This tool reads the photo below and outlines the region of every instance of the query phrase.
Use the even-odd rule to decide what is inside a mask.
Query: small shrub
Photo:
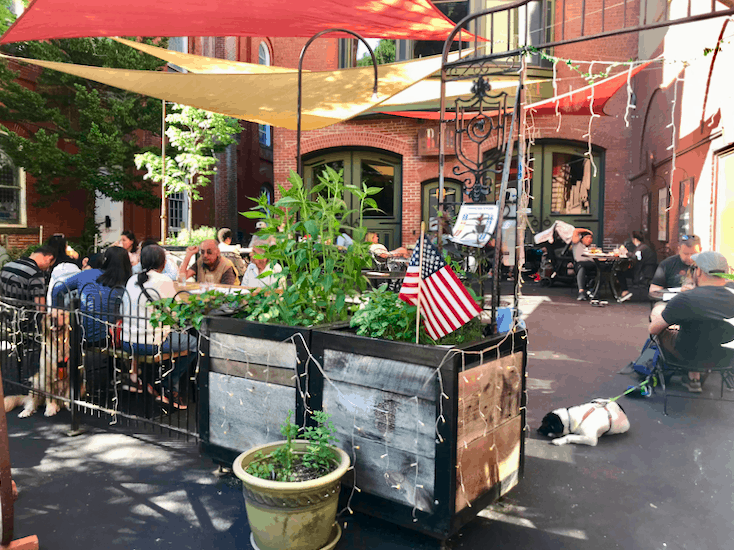
[[[216,228],[206,226],[202,226],[191,231],[183,229],[175,236],[170,237],[166,239],[166,245],[179,246],[185,246],[200,245],[203,241],[212,239],[216,240],[217,236],[217,232]]]
[[[302,481],[319,478],[336,469],[338,456],[334,449],[334,445],[339,441],[334,437],[335,429],[333,423],[329,421],[330,415],[322,411],[314,411],[311,416],[317,423],[317,427],[308,427],[302,430],[296,425],[291,422],[292,411],[289,411],[285,423],[281,426],[280,431],[286,439],[285,443],[267,455],[260,452],[256,453],[253,460],[246,469],[247,473],[259,478],[274,481]],[[309,444],[305,452],[295,452],[293,442],[298,436],[300,431],[302,438],[308,440]]]

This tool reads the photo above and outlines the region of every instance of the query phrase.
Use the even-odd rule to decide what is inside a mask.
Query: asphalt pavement
[[[666,417],[662,412],[662,396],[620,399],[632,425],[627,434],[602,437],[597,447],[552,445],[535,431],[544,414],[556,408],[581,404],[595,397],[614,397],[635,381],[619,371],[638,355],[645,339],[649,305],[639,296],[631,302],[599,308],[576,300],[573,288],[544,288],[526,284],[521,309],[529,330],[528,387],[529,397],[525,476],[517,487],[447,542],[448,547],[466,549],[681,549],[729,549],[734,538],[734,478],[734,446],[731,428],[734,423],[734,394],[727,392],[720,400],[718,379],[710,378],[701,394],[694,397],[673,380]],[[159,434],[134,434],[130,428],[111,426],[102,417],[86,422],[87,432],[68,438],[69,418],[65,412],[49,420],[38,413],[29,419],[20,419],[11,411],[8,422],[13,477],[21,491],[15,505],[15,538],[37,534],[42,549],[250,549],[249,535],[240,484],[232,476],[216,476],[214,463],[199,454],[196,444]],[[346,528],[338,549],[393,550],[439,547],[433,539],[357,514],[344,519]]]

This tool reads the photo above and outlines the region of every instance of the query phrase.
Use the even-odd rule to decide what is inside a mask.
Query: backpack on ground
[[[657,345],[649,338],[648,338],[638,358],[629,364],[630,368],[641,377],[645,378],[651,374],[660,356],[660,351]]]

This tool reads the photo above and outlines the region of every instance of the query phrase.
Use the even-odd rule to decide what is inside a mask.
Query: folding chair
[[[708,366],[704,367],[692,362],[683,362],[671,356],[671,354],[664,349],[659,340],[658,336],[651,336],[652,341],[657,347],[659,351],[658,359],[655,363],[652,371],[647,379],[649,382],[648,387],[655,387],[654,380],[655,378],[662,388],[664,400],[664,413],[667,417],[667,395],[666,384],[673,375],[679,374],[687,377],[689,372],[701,372],[703,380],[710,372],[719,372],[721,379],[720,398],[723,398],[725,383],[729,388],[734,389],[734,366],[730,362],[712,367]]]

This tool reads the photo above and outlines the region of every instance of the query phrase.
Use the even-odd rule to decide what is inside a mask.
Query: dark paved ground
[[[734,536],[734,446],[731,427],[734,422],[734,395],[727,392],[722,400],[718,400],[718,380],[710,379],[703,395],[692,400],[678,384],[669,401],[669,417],[662,416],[662,398],[621,399],[632,425],[630,433],[602,438],[597,447],[574,446],[556,447],[534,433],[543,415],[554,408],[584,403],[597,396],[618,396],[633,380],[616,373],[638,354],[644,340],[649,305],[641,300],[599,308],[575,301],[573,288],[542,289],[528,284],[522,306],[529,329],[529,433],[525,478],[499,503],[485,510],[448,543],[452,548],[479,549],[721,549],[732,548]],[[16,507],[16,537],[37,534],[44,549],[248,549],[249,535],[240,488],[233,478],[213,476],[214,466],[190,444],[158,436],[132,436],[127,432],[104,429],[104,422],[75,438],[65,436],[69,417],[20,419],[12,412],[8,417],[13,475],[21,491]],[[433,540],[360,515],[350,519],[338,549],[378,549],[437,548]]]

